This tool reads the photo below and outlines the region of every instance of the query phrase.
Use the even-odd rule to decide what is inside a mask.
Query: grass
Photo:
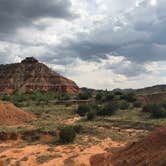
[[[95,121],[103,121],[111,124],[111,125],[123,128],[127,128],[144,129],[151,130],[157,127],[163,126],[166,125],[166,118],[159,119],[155,119],[151,118],[150,114],[149,113],[145,113],[140,110],[135,108],[136,109],[126,110],[120,110],[116,111],[115,115],[109,117],[99,118]]]
[[[27,126],[16,126],[10,127],[4,126],[0,126],[0,132],[11,133],[19,133],[23,135],[20,135],[26,137],[19,143],[18,147],[22,148],[28,145],[40,144],[47,144],[48,146],[47,150],[45,154],[39,154],[36,158],[38,165],[46,163],[50,160],[61,157],[60,153],[56,150],[55,146],[62,145],[59,141],[59,132],[62,127],[69,125],[75,126],[75,129],[77,134],[76,138],[74,142],[68,145],[72,147],[79,146],[81,147],[81,151],[92,146],[101,143],[105,139],[110,138],[114,141],[120,142],[121,141],[126,143],[131,141],[131,142],[144,137],[152,130],[157,127],[162,126],[166,126],[166,118],[160,119],[153,119],[149,113],[142,112],[140,108],[131,108],[124,110],[116,110],[114,114],[110,116],[98,116],[92,121],[87,121],[85,117],[84,117],[77,121],[72,124],[68,124],[69,119],[73,120],[74,118],[79,116],[76,113],[78,106],[77,104],[73,104],[66,106],[66,104],[59,104],[57,105],[53,103],[41,104],[37,105],[30,101],[28,104],[24,103],[22,109],[31,112],[37,116],[37,120],[28,122]],[[47,134],[52,134],[53,140],[46,143],[42,143],[40,140],[41,136],[46,133]],[[28,160],[28,157],[24,157],[14,164],[20,165],[21,162]],[[66,161],[66,166],[68,163],[72,163],[72,158],[68,158]],[[10,159],[6,159],[6,164],[10,164]],[[68,153],[66,150],[66,154]]]
[[[151,119],[150,114],[142,112],[140,108],[134,108],[126,110],[118,110],[111,116],[98,117],[92,121],[87,121],[84,117],[73,125],[79,125],[83,126],[83,130],[79,133],[77,133],[77,138],[84,137],[84,136],[95,137],[102,140],[103,139],[110,137],[115,140],[119,140],[123,139],[126,140],[132,137],[128,137],[128,133],[120,133],[111,129],[112,126],[118,127],[122,129],[128,129],[126,128],[135,129],[151,130],[157,127],[166,125],[166,119]],[[67,106],[65,104],[57,105],[53,103],[49,103],[45,105],[39,105],[31,104],[25,107],[21,108],[25,110],[33,113],[37,116],[37,120],[28,122],[28,126],[18,127],[19,126],[12,127],[0,126],[0,132],[11,133],[23,133],[29,131],[36,130],[41,132],[57,132],[61,128],[66,125],[67,120],[73,118],[77,116],[75,113],[79,105],[75,104]],[[135,134],[135,138],[141,136],[141,134]],[[76,139],[76,143],[83,141]],[[103,127],[101,126],[107,126],[107,129]],[[55,135],[55,143],[57,138]]]
[[[28,159],[28,157],[26,156],[24,157],[19,161],[27,161]]]
[[[36,159],[38,164],[42,164],[49,161],[50,160],[54,159],[55,158],[62,157],[60,155],[56,154],[50,155],[52,154],[48,154],[46,155],[42,155],[37,157]]]
[[[119,133],[118,131],[114,131],[108,128],[113,126],[118,127],[122,129],[130,128],[131,129],[136,129],[151,130],[157,127],[164,125],[166,125],[166,119],[152,119],[148,113],[144,113],[139,109],[132,109],[128,110],[118,110],[115,114],[111,116],[99,117],[97,118],[93,121],[87,121],[83,119],[75,123],[77,124],[74,125],[79,125],[83,126],[83,130],[79,133],[75,142],[78,143],[84,142],[85,141],[78,138],[86,136],[93,137],[95,137],[101,140],[110,137],[114,140],[119,141],[124,141],[132,138],[134,139],[137,137],[141,137],[142,135],[138,133],[134,136],[130,136],[129,138],[128,133]],[[75,110],[77,107],[77,105],[75,105],[67,107],[64,105],[58,105],[58,106],[49,104],[47,108],[46,106],[44,111],[41,111],[41,105],[33,107],[31,106],[26,108],[26,110],[28,110],[38,114],[38,119],[37,121],[29,122],[30,124],[31,125],[35,127],[33,128],[42,132],[52,131],[56,131],[63,127],[67,119],[75,117]],[[2,132],[20,132],[22,133],[33,130],[26,127],[21,127],[13,128],[5,127],[1,127],[0,130]],[[107,126],[108,129],[104,128],[105,127],[101,128],[101,126]],[[56,142],[56,138],[55,136],[55,140]]]
[[[95,137],[101,140],[110,137],[114,140],[117,141],[125,141],[134,140],[138,138],[142,138],[148,134],[148,131],[150,131],[158,127],[166,125],[166,119],[152,119],[150,115],[147,113],[143,113],[140,108],[133,108],[135,109],[123,110],[117,110],[114,115],[110,116],[101,117],[97,117],[94,121],[87,121],[83,119],[78,122],[77,123],[83,126],[84,129],[81,135],[82,136],[88,135],[90,137]],[[131,129],[131,133],[127,131],[127,129]],[[83,140],[78,140],[79,143]],[[113,129],[116,128],[118,129]]]
[[[56,128],[62,127],[67,120],[67,119],[72,118],[75,116],[75,111],[77,107],[77,105],[72,105],[67,107],[64,105],[56,105],[51,103],[43,107],[39,105],[37,106],[24,107],[23,109],[24,109],[33,113],[37,115],[38,120],[36,121],[28,122],[32,125],[36,128],[37,128],[43,131],[53,131],[58,129]]]
[[[4,162],[4,166],[8,166],[10,163],[11,159],[9,158],[7,158]]]

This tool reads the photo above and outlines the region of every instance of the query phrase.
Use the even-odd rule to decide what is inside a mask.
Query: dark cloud
[[[126,24],[123,23],[123,20],[119,20],[114,23],[110,21],[108,23],[87,35],[85,41],[82,35],[78,36],[77,41],[64,41],[69,44],[62,46],[58,46],[57,52],[60,52],[60,56],[62,54],[68,56],[78,57],[84,60],[91,60],[95,61],[102,58],[106,58],[104,54],[108,54],[111,52],[116,52],[117,56],[122,55],[136,63],[143,63],[147,62],[156,61],[166,60],[166,40],[165,36],[166,32],[166,16],[165,12],[166,8],[166,2],[163,0],[159,0],[157,6],[151,6],[149,1],[144,1],[128,13],[124,14]],[[119,30],[113,30],[118,24]]]
[[[30,26],[34,20],[41,18],[48,17],[58,18],[65,19],[70,19],[74,17],[74,15],[70,10],[71,4],[70,0],[21,0],[0,0],[0,33],[10,33],[8,32],[14,31],[18,28],[25,26]]]
[[[72,32],[66,28],[66,32],[63,31],[57,34],[70,33],[75,37],[68,39],[62,37],[60,44],[51,45],[42,43],[37,43],[43,46],[46,51],[41,53],[36,57],[40,60],[49,64],[56,64],[64,65],[72,63],[77,57],[85,61],[96,61],[100,62],[101,59],[107,59],[107,54],[114,52],[113,56],[123,56],[132,63],[130,64],[125,64],[125,61],[113,66],[109,64],[105,68],[109,70],[112,70],[116,73],[124,75],[129,77],[133,77],[148,72],[144,66],[144,63],[148,62],[166,60],[166,40],[165,36],[166,32],[166,0],[158,0],[157,6],[151,6],[149,1],[144,0],[142,3],[127,12],[122,11],[119,17],[107,15],[105,19],[102,23],[99,21],[100,26],[96,28],[96,24],[90,24],[88,19],[85,31],[88,29],[88,33],[84,32],[80,32],[85,30],[81,26],[85,27],[78,21],[80,25],[76,26],[77,30],[74,30],[75,26],[72,27],[74,32]],[[21,27],[35,26],[32,21],[49,17],[69,20],[75,16],[71,11],[71,4],[70,0],[0,0],[0,35],[1,39],[6,38],[7,40],[7,34],[12,32]],[[31,43],[27,43],[23,39],[20,43],[25,48],[31,47]],[[0,57],[1,62],[8,60]],[[119,1],[119,5],[123,7],[122,1]],[[110,19],[111,17],[115,17],[117,19]],[[32,42],[32,46],[36,44]],[[93,26],[92,31],[90,26]],[[65,35],[70,37],[70,34]],[[9,54],[7,51],[5,55]],[[68,24],[64,24],[65,27]],[[81,29],[79,33],[79,28]],[[20,56],[24,57],[25,55]]]

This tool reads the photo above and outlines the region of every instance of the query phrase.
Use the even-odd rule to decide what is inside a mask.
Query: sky
[[[166,84],[166,20],[166,0],[34,0],[0,0],[0,63],[5,64],[19,62],[26,57],[32,56],[38,59],[59,73],[75,81],[80,87],[84,87],[100,89],[128,88],[139,88],[159,84]]]

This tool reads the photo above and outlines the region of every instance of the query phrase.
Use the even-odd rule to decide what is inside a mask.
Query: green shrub
[[[103,94],[101,93],[97,93],[95,97],[96,101],[102,101],[103,97]]]
[[[60,100],[69,100],[70,98],[70,96],[66,93],[59,93],[57,97],[59,101]]]
[[[85,116],[88,112],[90,112],[91,109],[89,105],[85,104],[86,105],[79,105],[77,111],[75,112],[81,116]]]
[[[40,132],[38,130],[35,130],[31,131],[26,131],[22,133],[22,139],[28,142],[34,142],[39,140],[40,136]]]
[[[136,94],[133,92],[128,92],[130,93],[126,93],[121,96],[121,99],[123,99],[129,102],[134,102],[138,99],[136,99]]]
[[[117,95],[122,95],[122,91],[120,90],[114,90],[114,94]]]
[[[83,93],[79,93],[77,97],[77,99],[82,100],[87,100],[92,97],[92,94],[89,92],[81,92]]]
[[[52,154],[47,154],[45,155],[37,156],[37,158],[36,159],[38,164],[40,165],[45,163],[52,159],[57,158],[55,157],[60,157],[56,155],[58,154],[50,155]]]
[[[9,101],[15,103],[17,105],[23,106],[26,105],[27,102],[32,102],[36,104],[36,105],[40,105],[42,103],[46,104],[49,102],[47,101],[54,100],[56,97],[57,99],[57,94],[54,92],[49,92],[51,91],[46,92],[44,91],[40,91],[26,92],[26,93],[15,91],[13,94],[9,95],[3,94],[1,97],[2,100]]]
[[[105,115],[109,116],[113,115],[115,112],[115,111],[119,109],[119,104],[116,102],[111,102],[113,103],[108,103],[104,105],[104,106],[99,108],[97,111],[97,115],[100,116],[107,116]]]
[[[135,101],[133,104],[134,107],[138,108],[142,107],[142,103],[139,101]]]
[[[166,116],[166,109],[163,104],[150,104],[143,107],[143,112],[150,112],[153,118],[165,118]]]
[[[130,104],[126,101],[120,101],[119,106],[120,104],[120,109],[124,110],[129,108],[130,106]]]
[[[95,119],[96,115],[95,111],[91,111],[89,112],[88,112],[86,116],[87,116],[87,120],[91,121]]]
[[[144,106],[142,110],[143,112],[147,112],[151,113],[155,111],[153,110],[159,110],[160,109],[160,105],[154,104],[148,104]]]
[[[112,101],[114,98],[114,94],[110,93],[108,93],[105,95],[105,99],[103,100],[108,101]]]
[[[155,110],[152,112],[152,116],[155,118],[165,118],[166,116],[166,111],[162,106],[159,110]]]
[[[81,133],[81,132],[83,129],[82,125],[74,125],[73,128],[76,133]]]
[[[76,136],[76,133],[73,127],[72,126],[69,126],[65,127],[61,129],[59,135],[61,144],[62,143],[69,143],[73,142]]]

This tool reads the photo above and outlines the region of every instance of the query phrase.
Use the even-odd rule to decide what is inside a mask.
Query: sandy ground
[[[21,144],[18,142],[11,142],[1,143],[0,146],[0,166],[6,166],[8,163],[8,166],[40,166],[38,165],[45,166],[88,166],[90,165],[89,160],[91,156],[97,154],[106,152],[107,149],[111,147],[119,147],[124,145],[125,144],[113,141],[109,138],[104,140],[96,145],[90,145],[92,146],[86,145],[81,145],[75,144],[69,145],[55,146],[51,146],[39,144],[35,145],[29,145],[22,147],[17,147]],[[46,156],[46,159],[42,159],[44,158],[41,156]]]
[[[67,125],[71,125],[75,123],[77,121],[81,119],[81,117],[73,117],[75,118],[70,118],[65,122],[63,122]]]

